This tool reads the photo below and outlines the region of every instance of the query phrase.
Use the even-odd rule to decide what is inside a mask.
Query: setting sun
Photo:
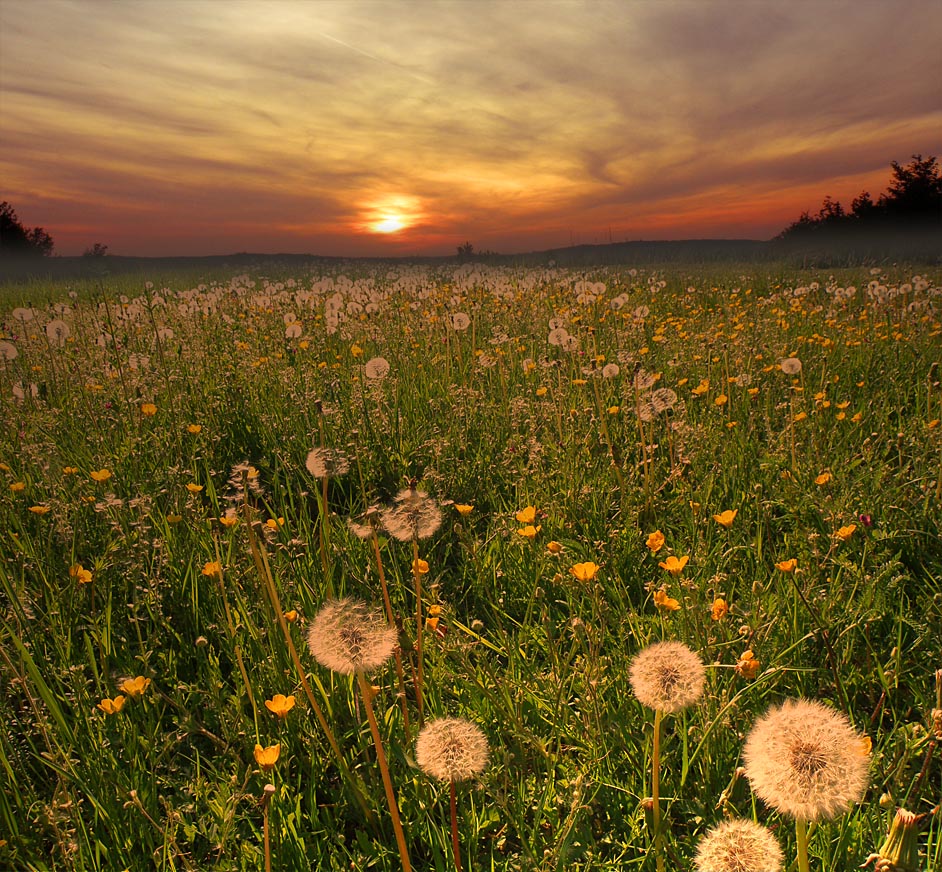
[[[370,229],[376,233],[391,234],[403,229],[407,226],[406,221],[400,215],[388,215],[370,225]]]

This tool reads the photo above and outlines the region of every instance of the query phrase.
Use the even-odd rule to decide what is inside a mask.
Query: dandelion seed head
[[[377,669],[394,653],[397,643],[396,628],[388,624],[383,614],[360,601],[345,598],[327,602],[316,615],[308,629],[307,640],[310,652],[321,665],[335,672],[347,675]]]
[[[420,732],[416,743],[416,760],[419,766],[426,774],[444,781],[461,781],[475,777],[485,768],[488,757],[488,745],[484,732],[475,724],[462,718],[439,718],[426,724]]]
[[[384,357],[374,357],[364,365],[364,374],[368,379],[378,381],[384,379],[390,370],[390,364]]]
[[[436,501],[417,489],[408,488],[399,492],[395,499],[395,505],[380,511],[381,523],[388,533],[396,539],[404,542],[431,537],[438,530],[442,522],[441,511]]]
[[[754,792],[765,802],[780,812],[795,818],[812,821],[833,818],[843,813],[862,798],[868,784],[869,748],[864,737],[855,731],[846,717],[818,701],[790,700],[772,708],[756,721],[746,740],[743,753],[746,773]]]
[[[663,642],[652,644],[640,652],[632,659],[629,669],[629,682],[636,697],[645,706],[664,713],[674,713],[680,711],[696,702],[702,694],[705,680],[705,668],[698,655],[681,642]]]
[[[767,828],[748,820],[731,820],[722,823],[710,830],[699,843],[694,862],[697,872],[780,872],[783,862],[783,855],[777,840]]]
[[[796,375],[800,373],[802,369],[802,362],[797,357],[789,357],[779,361],[779,366],[782,372],[788,375]]]
[[[335,477],[346,474],[350,467],[349,461],[345,453],[336,449],[316,447],[308,455],[306,461],[306,468],[315,478],[320,479]]]

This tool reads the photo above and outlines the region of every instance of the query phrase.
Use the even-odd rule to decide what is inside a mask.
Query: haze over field
[[[862,190],[881,191],[890,161],[940,152],[942,60],[937,49],[942,7],[938,2],[576,2],[345,2],[4,0],[0,8],[0,198],[13,202],[25,224],[43,225],[55,238],[57,254],[78,254],[97,241],[117,254],[154,256],[293,251],[346,255],[444,254],[466,239],[479,248],[508,252],[611,240],[722,237],[770,238],[826,194],[847,201]]]

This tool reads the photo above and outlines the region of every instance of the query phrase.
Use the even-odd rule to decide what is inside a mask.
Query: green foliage
[[[629,692],[628,663],[643,646],[662,639],[683,640],[707,663],[707,691],[701,703],[665,721],[660,763],[669,868],[688,868],[700,835],[728,815],[770,822],[791,857],[795,840],[788,823],[753,798],[738,769],[744,734],[768,705],[802,694],[842,709],[873,744],[870,790],[855,811],[811,833],[812,864],[829,870],[856,867],[881,844],[896,804],[923,814],[937,801],[942,770],[930,731],[942,616],[940,313],[942,275],[896,271],[790,272],[773,264],[750,276],[708,269],[517,270],[482,266],[366,268],[352,263],[310,275],[211,277],[158,289],[132,284],[31,288],[29,305],[0,312],[7,338],[0,351],[0,473],[0,778],[0,866],[21,869],[264,869],[263,787],[276,788],[268,806],[274,869],[400,869],[361,700],[351,679],[325,672],[306,652],[304,628],[331,592],[382,603],[373,548],[345,523],[391,501],[411,478],[443,505],[444,524],[418,548],[429,564],[424,607],[440,606],[439,631],[425,633],[426,711],[473,719],[488,735],[492,760],[479,781],[458,785],[460,836],[467,869],[655,869],[644,801],[651,791],[652,718]],[[453,869],[448,792],[418,770],[405,728],[395,668],[375,673],[376,706],[414,869]],[[402,621],[408,712],[416,718],[410,662],[415,634],[411,546],[382,535],[379,545],[393,609]],[[288,630],[352,775],[339,766],[310,706],[248,543],[248,517],[264,545],[281,605],[299,614]],[[346,452],[352,469],[323,487],[304,467],[316,444]],[[936,814],[920,836],[924,869],[942,863],[942,827]],[[102,709],[136,675],[152,683],[112,715]],[[659,387],[677,392],[671,411],[634,412]],[[281,720],[263,704],[277,693],[296,695],[296,706]],[[254,745],[282,747],[271,773],[256,764]],[[352,776],[368,785],[369,822],[351,795]],[[602,567],[593,581],[577,581],[570,567],[589,560]],[[524,538],[516,513],[533,505],[535,538]],[[670,554],[690,560],[679,577],[658,566]],[[376,356],[391,364],[381,379],[363,365]],[[777,361],[799,357],[801,372],[787,376]],[[655,607],[658,590],[678,601],[675,611]],[[645,544],[656,529],[666,540],[656,555]],[[572,339],[550,343],[550,319]],[[738,512],[728,529],[712,518],[727,509]],[[760,664],[752,678],[742,661],[747,649]],[[716,599],[729,603],[729,614],[713,619]],[[329,546],[321,549],[325,492]]]

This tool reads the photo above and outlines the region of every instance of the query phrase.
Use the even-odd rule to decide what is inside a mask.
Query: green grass
[[[465,870],[654,870],[644,799],[651,793],[652,715],[631,695],[629,660],[648,643],[672,638],[689,644],[708,666],[702,702],[665,721],[660,771],[669,869],[688,869],[699,837],[726,816],[754,817],[773,828],[789,859],[795,856],[794,826],[755,798],[738,770],[744,737],[757,716],[786,697],[807,696],[841,709],[873,743],[869,790],[852,812],[811,832],[812,869],[851,870],[880,847],[896,806],[928,813],[942,796],[942,761],[931,731],[942,635],[942,542],[940,538],[942,274],[915,270],[800,272],[764,265],[750,275],[719,268],[588,272],[471,268],[347,268],[315,275],[220,277],[148,289],[131,277],[79,288],[31,287],[0,311],[17,356],[0,366],[0,607],[0,779],[0,869],[264,869],[262,788],[275,784],[269,807],[273,869],[398,870],[400,863],[363,707],[351,679],[324,671],[307,652],[304,629],[331,591],[382,605],[373,550],[346,527],[373,505],[387,505],[411,477],[443,506],[444,524],[418,548],[429,566],[424,606],[441,605],[441,633],[425,635],[425,703],[428,714],[466,717],[486,731],[492,756],[482,777],[457,788]],[[419,771],[405,733],[393,662],[370,679],[414,869],[453,869],[448,792]],[[254,513],[281,607],[300,615],[287,629],[345,759],[340,766],[311,708],[248,539],[247,512]],[[380,554],[407,643],[415,636],[411,546],[383,536]],[[319,485],[304,468],[314,445],[344,450],[353,466],[328,486],[329,553],[321,554]],[[673,412],[638,425],[633,374],[641,368],[679,396]],[[942,815],[922,826],[920,870],[942,866]],[[138,674],[152,683],[114,715],[97,707]],[[254,464],[263,490],[244,499],[229,479],[239,463]],[[577,351],[546,343],[554,316],[579,340]],[[277,693],[296,695],[296,707],[281,721],[263,703]],[[273,771],[259,771],[255,744],[282,746]],[[536,538],[520,537],[516,512],[536,507]],[[362,364],[377,355],[391,363],[385,380],[366,379]],[[671,576],[657,565],[669,554],[690,556],[682,576]],[[602,566],[593,582],[576,581],[569,569],[587,560]],[[70,327],[65,345],[49,341],[44,326],[57,317]],[[747,649],[761,664],[751,680],[734,668]],[[660,613],[652,595],[663,587],[681,608]],[[790,355],[801,359],[801,375],[789,377],[776,364]],[[644,542],[658,528],[667,540],[656,556]],[[712,519],[727,508],[738,512],[729,530]],[[449,327],[455,311],[471,316],[466,332]],[[30,321],[14,309],[27,295],[36,308]],[[710,617],[717,597],[730,603],[725,618]],[[230,528],[217,521],[231,507],[241,520]],[[86,585],[69,572],[78,564],[93,573]],[[356,783],[365,784],[367,812],[354,800]],[[619,375],[602,379],[597,369],[618,362]],[[202,571],[218,559],[223,581]],[[579,301],[580,281],[600,283]],[[795,558],[794,575],[774,565]]]

